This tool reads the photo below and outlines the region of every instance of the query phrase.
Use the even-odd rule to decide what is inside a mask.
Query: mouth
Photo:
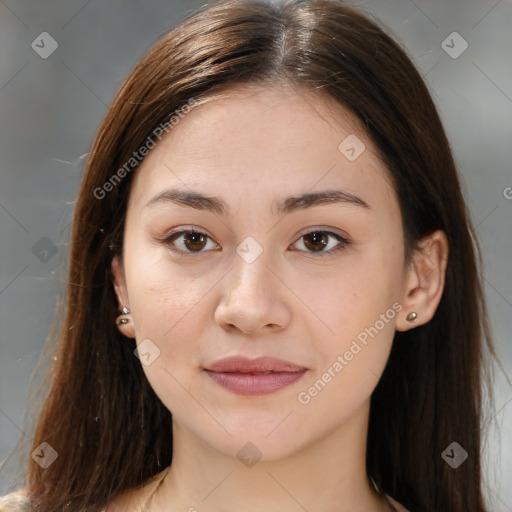
[[[210,378],[219,385],[232,392],[243,395],[263,395],[277,391],[299,380],[306,372],[308,368],[286,361],[269,357],[262,357],[251,360],[244,357],[235,356],[216,361],[204,369]]]
[[[232,356],[226,358],[220,359],[205,367],[206,370],[215,372],[230,373],[266,373],[289,372],[298,372],[306,370],[307,368],[288,361],[271,357],[260,357],[255,359],[251,359],[240,356]]]

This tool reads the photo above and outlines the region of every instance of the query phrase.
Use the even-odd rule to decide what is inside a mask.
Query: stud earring
[[[412,312],[407,315],[406,320],[410,322],[414,321],[417,317],[418,316],[416,312]]]
[[[129,321],[128,315],[131,313],[130,309],[126,307],[123,307],[120,314],[119,315],[116,320],[117,325],[124,325],[128,323]]]

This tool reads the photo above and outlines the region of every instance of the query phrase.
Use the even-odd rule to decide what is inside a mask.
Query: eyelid
[[[337,239],[338,243],[335,247],[327,251],[321,251],[317,252],[311,251],[297,251],[304,257],[310,257],[311,254],[314,257],[326,257],[337,254],[337,252],[347,248],[353,243],[350,237],[345,234],[341,234],[329,227],[321,226],[314,226],[306,228],[299,233],[297,240],[293,242],[292,246],[296,244],[305,236],[312,233],[324,233]]]
[[[181,225],[168,231],[161,237],[162,240],[166,240],[176,234],[180,234],[184,232],[194,232],[199,234],[208,236],[211,240],[215,240],[205,229],[201,228],[191,225]]]
[[[176,235],[181,235],[193,232],[197,234],[202,235],[206,237],[210,240],[216,245],[220,247],[220,246],[211,235],[202,228],[198,228],[194,226],[188,225],[183,225],[175,228],[167,232],[162,236],[157,238],[160,242],[170,247],[173,252],[178,253],[182,255],[195,254],[199,255],[208,251],[183,251],[171,246],[173,245],[171,239]]]
[[[348,236],[349,235],[339,233],[333,228],[325,226],[313,226],[306,228],[298,233],[298,237],[300,238],[308,234],[315,232],[323,232],[328,234],[332,234],[340,237],[348,242],[352,242]]]

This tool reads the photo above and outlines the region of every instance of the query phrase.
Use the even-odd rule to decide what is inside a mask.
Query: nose
[[[291,312],[286,300],[291,294],[281,280],[276,277],[276,272],[270,270],[264,251],[255,262],[249,263],[238,257],[224,282],[222,297],[215,311],[215,321],[226,330],[238,330],[246,334],[255,333],[276,332],[286,328],[291,319]]]

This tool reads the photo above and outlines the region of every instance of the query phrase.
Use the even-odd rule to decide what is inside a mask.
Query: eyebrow
[[[364,200],[357,196],[346,191],[331,189],[322,191],[291,196],[277,203],[277,212],[281,214],[286,214],[297,210],[301,210],[317,206],[329,204],[346,204],[358,206],[371,211],[371,208]],[[208,196],[198,192],[169,189],[161,192],[150,199],[144,206],[144,208],[151,207],[158,204],[170,202],[183,206],[194,208],[199,210],[210,211],[222,215],[229,215],[229,207],[223,199],[213,196]]]

